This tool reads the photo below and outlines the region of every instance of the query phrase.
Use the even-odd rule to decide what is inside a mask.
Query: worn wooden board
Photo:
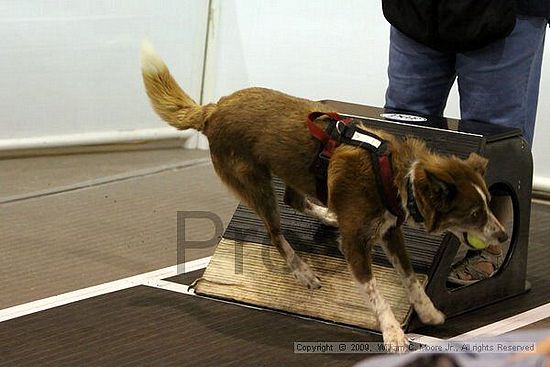
[[[300,256],[312,267],[322,282],[322,288],[317,290],[309,290],[297,283],[276,249],[272,246],[222,239],[217,248],[207,269],[202,277],[197,283],[195,290],[198,294],[233,300],[268,308],[373,330],[378,330],[375,315],[368,307],[364,297],[357,288],[345,261],[341,258],[301,252]],[[400,278],[393,268],[373,264],[373,269],[379,288],[389,303],[397,319],[402,325],[406,324],[411,314],[411,309]],[[419,274],[418,279],[424,286],[427,280],[427,275]]]

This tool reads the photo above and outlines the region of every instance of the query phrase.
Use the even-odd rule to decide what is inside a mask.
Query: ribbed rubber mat
[[[316,219],[298,212],[285,204],[282,199],[284,194],[284,185],[281,180],[276,178],[273,182],[278,199],[281,215],[281,227],[285,236],[294,249],[298,251],[307,252],[340,258],[344,258],[338,249],[338,231],[334,228],[323,225]],[[415,271],[419,273],[428,273],[433,261],[442,241],[443,237],[439,235],[431,235],[422,230],[410,227],[405,225],[403,229],[406,247]],[[224,238],[234,240],[269,245],[270,241],[263,223],[253,211],[241,203],[232,218],[224,234]],[[390,265],[382,249],[378,245],[373,252],[373,263],[388,266]]]
[[[344,260],[336,257],[307,253],[300,253],[301,257],[311,266],[322,282],[321,290],[309,290],[297,283],[280,255],[274,247],[222,239],[217,247],[210,263],[203,276],[198,282],[196,288],[196,293],[232,300],[264,307],[374,330],[379,330],[374,313],[367,306],[364,296],[360,294]],[[374,265],[373,270],[379,289],[390,304],[398,322],[404,325],[410,316],[411,309],[400,278],[393,268]],[[419,274],[418,279],[423,285],[427,280],[427,275]]]
[[[202,367],[207,366],[350,366],[372,355],[366,354],[294,354],[293,343],[300,341],[345,341],[380,342],[380,336],[267,311],[258,310],[153,288],[141,286],[96,297],[0,323],[0,366],[13,367],[35,366],[39,367],[152,366]]]

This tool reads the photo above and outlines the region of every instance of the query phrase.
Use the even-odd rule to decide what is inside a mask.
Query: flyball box
[[[493,195],[510,195],[513,208],[513,219],[510,244],[503,265],[493,277],[468,286],[454,288],[449,286],[446,279],[460,247],[459,241],[450,233],[435,236],[404,225],[404,233],[406,246],[419,279],[436,306],[450,317],[523,293],[526,289],[526,274],[532,181],[532,159],[530,149],[523,139],[520,130],[479,122],[430,117],[335,101],[323,101],[342,115],[362,119],[367,126],[387,131],[398,136],[415,136],[424,140],[431,149],[443,154],[453,154],[465,159],[473,151],[489,159],[486,182]],[[293,247],[316,272],[324,286],[318,290],[309,290],[298,284],[269,240],[263,224],[253,211],[243,204],[238,206],[203,276],[195,286],[196,293],[337,323],[378,330],[375,317],[356,288],[342,255],[338,249],[338,230],[323,225],[314,219],[297,212],[283,203],[284,184],[276,178],[274,184],[279,200],[283,233]],[[374,272],[379,287],[402,326],[409,331],[421,325],[410,306],[398,276],[385,257],[381,248],[377,248],[373,254]]]

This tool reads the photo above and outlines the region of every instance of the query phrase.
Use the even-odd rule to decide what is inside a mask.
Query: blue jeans
[[[483,121],[521,129],[526,140],[532,145],[539,90],[544,40],[548,18],[520,16],[512,33],[507,37],[478,50],[462,53],[452,54],[440,52],[418,43],[392,27],[390,38],[389,69],[389,84],[386,94],[386,107],[429,115],[441,116],[445,107],[450,89],[457,77],[460,97],[461,119]]]

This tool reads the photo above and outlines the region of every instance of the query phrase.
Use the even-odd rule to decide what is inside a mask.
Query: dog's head
[[[417,161],[410,174],[413,185],[414,195],[424,216],[424,223],[428,232],[439,233],[448,230],[458,236],[462,243],[468,245],[468,241],[463,241],[467,232],[481,239],[488,245],[505,242],[508,237],[503,226],[497,219],[490,209],[488,204],[491,199],[484,178],[488,160],[472,152],[468,159],[463,160],[456,157],[449,157],[433,156],[429,159]]]

